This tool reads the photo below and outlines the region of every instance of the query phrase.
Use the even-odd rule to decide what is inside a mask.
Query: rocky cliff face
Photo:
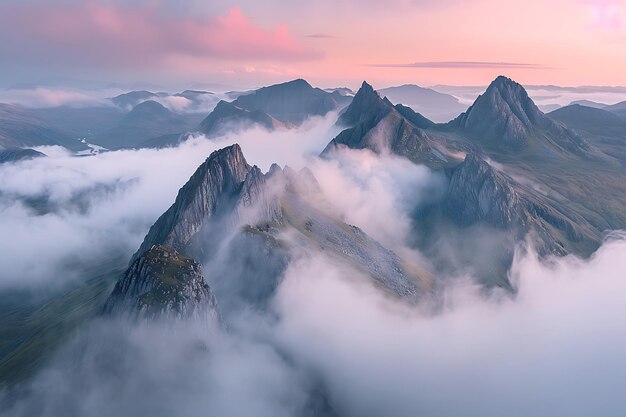
[[[163,245],[171,247],[177,250],[182,250],[189,244],[193,236],[213,217],[226,216],[250,206],[256,198],[266,196],[261,190],[261,184],[265,181],[265,177],[257,167],[253,167],[247,164],[239,145],[236,144],[212,153],[180,190],[174,203],[156,222],[151,228],[133,259],[154,245]],[[276,214],[274,207],[269,201],[263,204],[267,210],[266,215],[273,218]]]
[[[461,226],[467,226],[480,222],[484,222],[496,228],[514,232],[519,239],[529,232],[536,232],[540,245],[539,250],[546,253],[563,254],[570,252],[567,242],[579,242],[585,240],[596,241],[600,238],[590,225],[582,218],[548,197],[530,190],[474,154],[469,154],[461,164],[450,172],[450,180],[448,190],[443,202],[443,210],[453,221]]]
[[[180,191],[174,204],[154,223],[134,259],[133,263],[154,245],[165,245],[187,255],[192,255],[208,266],[207,274],[219,282],[215,288],[218,295],[227,293],[226,299],[242,298],[248,303],[263,304],[273,292],[292,257],[320,252],[340,262],[353,266],[371,278],[384,289],[400,297],[415,299],[429,289],[431,275],[402,259],[356,227],[348,225],[333,216],[312,173],[305,169],[299,172],[273,165],[267,174],[247,164],[239,146],[234,145],[213,153],[198,169]]]
[[[176,250],[162,246],[153,246],[132,262],[122,278],[118,281],[104,308],[104,314],[117,314],[145,319],[153,319],[163,317],[181,319],[195,318],[206,319],[217,319],[218,315],[216,299],[201,273],[200,265],[192,259],[181,256]]]
[[[416,163],[422,163],[434,168],[446,166],[454,161],[443,140],[420,127],[432,126],[432,122],[422,116],[403,106],[395,106],[385,98],[381,98],[365,81],[351,103],[339,119],[338,124],[352,126],[343,131],[328,144],[321,155],[329,155],[334,149],[345,147],[356,149],[369,149],[377,153],[391,153],[406,157]]]
[[[552,156],[560,156],[575,155],[579,157],[591,156],[592,149],[580,136],[544,115],[530,98],[522,86],[508,78],[500,76],[491,83],[483,95],[479,96],[471,107],[449,124],[458,131],[475,139],[485,146],[500,150],[516,151],[523,150],[529,150],[548,153]]]

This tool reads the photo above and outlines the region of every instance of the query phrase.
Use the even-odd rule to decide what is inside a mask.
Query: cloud
[[[224,329],[207,322],[173,322],[132,323],[99,318],[76,331],[73,339],[59,350],[41,371],[16,392],[0,392],[0,416],[182,416],[202,414],[238,416],[410,416],[512,416],[623,416],[626,412],[622,391],[626,375],[626,317],[624,304],[626,233],[614,233],[588,261],[574,257],[538,259],[531,248],[517,252],[510,275],[516,293],[487,292],[470,276],[438,277],[443,285],[431,303],[411,305],[383,293],[359,270],[320,251],[304,251],[293,258],[267,311],[244,307],[232,313]],[[132,253],[148,226],[172,201],[177,190],[211,150],[239,141],[249,162],[258,164],[265,170],[274,161],[296,167],[310,165],[335,213],[396,248],[402,248],[411,231],[407,211],[430,195],[428,184],[438,182],[429,171],[403,160],[362,151],[339,153],[333,161],[317,161],[309,157],[326,144],[336,115],[311,121],[299,129],[269,133],[257,128],[213,142],[198,137],[174,149],[111,152],[87,158],[72,158],[60,150],[47,149],[49,157],[0,167],[0,230],[0,259],[3,289],[25,281],[43,286],[62,278],[64,269],[50,268],[60,252],[94,260],[111,248],[121,246]],[[32,197],[47,194],[55,210],[38,216],[13,197]],[[205,273],[210,283],[224,276],[213,276],[205,264]],[[39,281],[30,275],[33,268],[43,271]],[[409,260],[419,260],[417,252],[404,251]],[[17,276],[7,277],[5,273],[20,267]]]
[[[272,305],[272,314],[241,309],[225,331],[201,322],[177,323],[162,322],[137,324],[99,320],[82,329],[25,388],[25,396],[4,402],[5,416],[111,415],[128,416],[147,413],[157,416],[183,416],[196,414],[282,416],[297,415],[376,416],[499,416],[504,409],[511,417],[564,415],[582,417],[591,415],[620,416],[626,411],[622,393],[626,343],[623,298],[626,241],[620,236],[605,243],[588,262],[572,257],[540,261],[531,252],[518,256],[513,269],[518,291],[515,296],[500,294],[485,295],[471,280],[461,280],[447,288],[436,311],[404,304],[383,294],[356,270],[314,252],[291,263]]]
[[[322,258],[305,259],[291,266],[276,301],[282,320],[278,327],[281,348],[290,352],[298,365],[315,373],[325,386],[334,409],[345,416],[402,416],[420,414],[431,416],[497,416],[504,411],[511,416],[587,416],[598,412],[616,417],[626,411],[620,389],[624,377],[626,337],[620,330],[625,324],[622,296],[626,283],[621,273],[626,264],[621,254],[626,248],[623,237],[607,242],[588,263],[573,257],[552,260],[546,265],[531,254],[517,257],[513,271],[519,290],[515,297],[485,296],[470,282],[461,282],[447,289],[440,312],[432,315],[385,297],[380,292],[349,280],[354,272],[338,269]]]
[[[304,35],[308,38],[319,39],[336,39],[337,37],[333,35],[329,34],[321,33],[313,33],[315,34]]]
[[[499,62],[465,61],[437,61],[435,62],[418,62],[403,64],[368,64],[367,66],[373,67],[396,68],[428,68],[451,69],[545,69],[548,67],[536,64],[521,63]]]
[[[170,12],[159,2],[139,2],[128,4],[92,0],[84,2],[57,4],[39,3],[9,4],[0,6],[0,36],[15,41],[3,43],[0,49],[6,60],[17,60],[34,64],[45,61],[49,65],[76,65],[87,67],[115,69],[142,68],[153,65],[161,66],[174,64],[176,60],[188,57],[236,60],[264,60],[285,61],[317,59],[320,53],[300,44],[291,35],[286,24],[267,29],[256,26],[239,7],[231,7],[226,14],[200,18]]]
[[[606,33],[618,33],[623,32],[626,28],[626,23],[624,20],[624,1],[606,0],[587,0],[582,2],[589,7],[591,18],[590,28],[593,30]]]
[[[26,89],[8,89],[0,92],[0,102],[22,105],[28,107],[33,107],[38,108],[64,106],[63,105],[84,107],[85,106],[110,106],[113,104],[105,98],[119,93],[119,90],[96,91],[91,91],[57,88],[38,87]]]
[[[12,164],[3,164],[0,168],[0,228],[5,232],[0,235],[0,290],[10,288],[38,288],[56,284],[60,285],[77,278],[77,270],[67,265],[83,266],[94,259],[104,259],[113,254],[129,257],[137,248],[151,225],[174,201],[177,192],[210,153],[233,143],[239,143],[250,163],[259,165],[266,172],[273,162],[301,169],[311,155],[317,155],[338,130],[333,126],[337,113],[332,113],[324,118],[313,118],[297,129],[274,132],[256,128],[214,140],[199,136],[178,147],[159,150],[131,150],[110,152],[88,157],[74,157],[61,148],[40,148],[48,157]],[[33,256],[37,256],[37,262],[33,263]]]

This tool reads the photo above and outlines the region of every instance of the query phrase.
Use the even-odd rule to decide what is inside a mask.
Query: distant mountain
[[[32,114],[41,119],[49,126],[69,136],[79,138],[85,138],[88,143],[90,141],[90,137],[119,123],[125,115],[124,111],[117,107],[113,106],[81,107],[59,106],[56,107],[29,109]]]
[[[125,147],[135,147],[151,139],[165,135],[181,134],[193,129],[198,123],[203,115],[185,114],[178,114],[172,112],[156,101],[149,100],[143,102],[136,106],[115,125],[106,130],[99,132],[90,138],[90,142],[110,149]]]
[[[220,101],[215,108],[200,124],[196,130],[210,137],[216,137],[230,132],[234,133],[252,126],[257,125],[270,130],[283,126],[284,124],[260,110],[251,111],[237,106],[233,103],[229,103],[224,101]]]
[[[208,262],[205,269],[210,283],[214,277],[228,276],[227,282],[217,281],[216,293],[219,299],[221,291],[236,291],[242,299],[252,303],[263,303],[275,289],[286,267],[296,254],[322,250],[328,256],[353,266],[369,276],[384,289],[398,296],[414,299],[429,289],[430,275],[385,248],[358,228],[346,224],[329,214],[326,203],[320,203],[321,191],[310,171],[305,170],[298,172],[275,165],[265,175],[258,167],[248,165],[238,145],[233,145],[211,154],[180,190],[175,202],[153,225],[133,258],[134,263],[147,250],[155,245],[163,245],[173,248],[179,252]],[[215,248],[230,241],[228,249],[219,253],[227,258],[211,268],[210,259],[215,256]],[[283,241],[286,233],[294,238],[290,244]],[[231,229],[236,224],[244,224],[241,229]]]
[[[626,101],[623,101],[618,103],[604,107],[603,109],[619,115],[623,117],[626,117]]]
[[[205,97],[213,97],[217,96],[214,93],[206,91],[198,90],[183,90],[185,91],[178,93],[172,95],[178,97],[183,97],[193,101]]]
[[[575,100],[570,103],[569,106],[576,105],[584,106],[588,107],[601,109],[607,106],[606,104],[596,102],[589,100]]]
[[[0,148],[24,148],[40,146],[61,146],[74,151],[89,149],[86,145],[80,142],[78,138],[74,138],[56,129],[50,127],[48,123],[35,115],[28,109],[12,105],[0,103]]]
[[[144,90],[139,91],[133,91],[119,95],[110,99],[117,106],[124,110],[130,110],[139,104],[145,101],[150,100],[155,100],[159,98],[159,94]]]
[[[575,156],[584,158],[593,156],[594,152],[591,146],[581,137],[557,122],[544,115],[530,98],[524,88],[519,84],[506,77],[501,76],[492,82],[483,95],[479,96],[469,109],[449,124],[461,134],[465,135],[477,141],[484,147],[507,152],[515,152],[524,151],[551,157]]]
[[[202,275],[201,266],[192,259],[182,256],[173,249],[162,246],[153,246],[134,261],[117,283],[106,303],[103,310],[104,314],[124,315],[135,318],[150,319],[165,317],[180,319],[194,318],[211,319],[216,320],[219,315],[215,297]]]
[[[581,133],[591,143],[605,153],[623,161],[626,163],[626,118],[621,117],[617,114],[602,109],[589,107],[580,105],[570,105],[548,114],[549,117]]]
[[[554,111],[562,107],[561,105],[557,104],[545,104],[543,105],[538,105],[538,107],[542,112],[547,113]]]
[[[439,167],[448,165],[454,161],[444,143],[436,134],[429,133],[425,129],[435,125],[424,117],[404,106],[400,105],[395,106],[386,98],[382,98],[368,83],[364,82],[351,103],[339,117],[338,126],[349,126],[330,142],[321,155],[329,155],[334,149],[345,147],[356,149],[369,149],[377,153],[390,152],[407,158],[418,163],[423,163],[432,167]]]
[[[215,106],[220,100],[218,96],[212,92],[197,90],[186,90],[169,96],[172,98],[182,97],[188,100],[188,105],[183,107],[180,111],[187,113],[202,113],[206,114],[207,112],[212,111]]]
[[[584,106],[576,104],[564,107],[548,114],[549,117],[579,131],[598,136],[610,136],[623,137],[626,141],[626,119],[623,118],[609,111],[603,109]]]
[[[402,104],[409,107],[433,121],[438,122],[447,122],[455,118],[467,109],[467,106],[461,104],[457,98],[451,95],[438,92],[432,89],[420,87],[416,85],[409,84],[400,86],[385,88],[378,90],[381,95],[388,98],[392,102],[398,104]]]
[[[17,161],[30,159],[47,156],[40,152],[31,149],[11,148],[6,149],[0,149],[0,164],[12,162],[17,162]]]
[[[349,102],[350,98],[343,95],[338,92],[329,93],[321,89],[312,87],[309,83],[302,79],[292,81],[261,88],[249,94],[240,95],[232,104],[237,107],[253,112],[261,111],[284,123],[298,125],[311,116],[325,116],[329,111],[338,110]]]
[[[326,88],[323,90],[329,93],[338,93],[344,96],[348,96],[350,97],[355,95],[355,92],[349,88],[345,87],[340,87],[336,88]]]

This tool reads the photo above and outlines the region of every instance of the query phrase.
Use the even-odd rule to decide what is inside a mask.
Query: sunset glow
[[[382,86],[407,82],[429,85],[444,83],[462,85],[484,85],[502,72],[524,83],[574,85],[616,85],[625,83],[626,55],[616,52],[626,49],[625,1],[621,0],[557,0],[549,2],[537,0],[503,2],[494,0],[457,1],[399,0],[382,4],[352,0],[280,3],[247,1],[195,2],[143,1],[9,1],[0,4],[0,37],[11,40],[0,45],[0,52],[5,57],[1,72],[5,85],[23,81],[22,77],[97,79],[105,71],[117,81],[136,80],[140,72],[153,83],[170,83],[211,78],[215,83],[232,84],[233,80],[253,86],[302,76],[322,86],[345,85],[356,86],[363,78]]]

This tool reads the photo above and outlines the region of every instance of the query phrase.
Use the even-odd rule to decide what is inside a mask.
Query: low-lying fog
[[[518,251],[510,274],[517,294],[483,291],[469,275],[447,279],[440,309],[435,312],[406,304],[384,294],[359,272],[320,253],[305,254],[290,264],[267,312],[247,308],[232,316],[226,329],[212,323],[184,322],[123,323],[112,319],[97,319],[80,330],[31,381],[21,387],[24,396],[14,402],[0,392],[4,416],[180,416],[203,415],[228,416],[497,416],[626,416],[623,391],[626,380],[626,279],[626,234],[614,233],[588,261],[570,257],[538,261],[531,248]],[[42,149],[49,157],[0,166],[0,291],[15,288],[39,289],[82,278],[67,269],[68,262],[79,259],[86,263],[117,250],[132,255],[155,219],[173,203],[178,189],[213,150],[238,142],[248,161],[266,171],[273,162],[298,168],[309,166],[339,218],[356,225],[388,247],[428,268],[428,259],[405,245],[411,233],[411,209],[442,191],[443,177],[399,158],[374,155],[366,151],[344,152],[325,162],[315,157],[336,133],[336,115],[310,121],[298,130],[269,133],[258,128],[214,142],[199,137],[172,149],[109,152],[89,157],[73,157],[59,149]]]

